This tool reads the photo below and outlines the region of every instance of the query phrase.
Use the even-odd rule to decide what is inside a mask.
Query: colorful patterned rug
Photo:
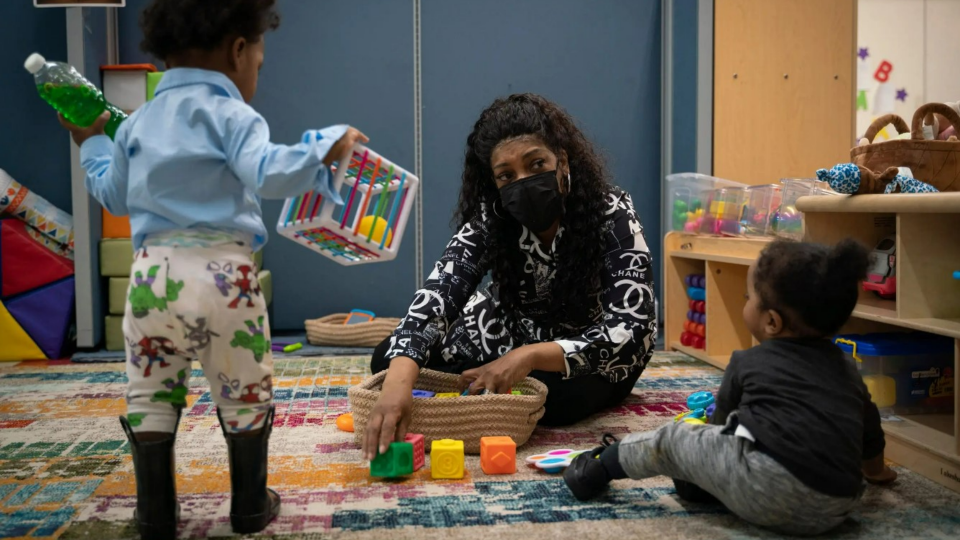
[[[335,417],[348,410],[347,388],[367,375],[366,357],[280,359],[276,366],[277,420],[271,444],[270,482],[283,496],[282,516],[257,538],[392,538],[447,539],[466,538],[640,538],[709,540],[774,537],[714,506],[686,504],[678,500],[667,478],[617,482],[608,494],[595,502],[581,503],[569,494],[560,478],[525,468],[512,476],[484,476],[475,457],[467,456],[467,475],[461,481],[433,481],[426,469],[403,481],[371,480],[350,435],[335,429]],[[135,488],[127,445],[116,419],[124,410],[125,377],[122,365],[57,362],[30,362],[0,365],[0,538],[118,539],[137,538],[132,522]],[[230,537],[226,448],[219,431],[208,386],[197,365],[177,444],[178,484],[183,515],[179,538]],[[560,447],[588,448],[594,446],[603,432],[622,434],[661,425],[682,409],[686,394],[699,390],[716,390],[722,373],[681,354],[657,353],[629,400],[621,407],[565,429],[539,429],[518,454],[522,456]],[[861,511],[831,537],[844,538],[955,538],[960,528],[960,496],[901,468],[899,481],[890,489],[869,488]]]

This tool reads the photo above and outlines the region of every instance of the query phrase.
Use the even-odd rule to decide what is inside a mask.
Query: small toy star
[[[859,56],[861,60],[865,60],[869,55],[868,48],[864,47],[860,48],[859,49],[858,56]]]
[[[896,93],[896,99],[905,102],[905,100],[908,95],[904,87],[903,89],[898,89]]]

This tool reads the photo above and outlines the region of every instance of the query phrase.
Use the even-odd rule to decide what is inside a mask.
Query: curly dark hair
[[[754,272],[754,285],[759,296],[761,308],[775,310],[780,314],[786,327],[803,334],[814,334],[818,337],[832,336],[846,323],[857,303],[859,295],[859,283],[865,278],[870,262],[870,251],[856,240],[846,239],[832,247],[812,243],[778,240],[768,245],[761,253]]]
[[[140,14],[140,25],[144,35],[140,49],[162,60],[191,49],[212,50],[223,44],[228,37],[243,37],[250,41],[258,41],[267,30],[274,30],[279,26],[280,18],[274,7],[276,0],[155,0]]]
[[[594,311],[591,301],[599,290],[601,269],[604,265],[604,214],[607,202],[606,198],[612,187],[607,180],[603,161],[569,114],[557,105],[538,95],[526,93],[498,99],[482,113],[467,141],[461,191],[454,221],[460,227],[469,222],[479,220],[485,206],[491,238],[488,255],[504,313],[515,313],[520,301],[513,265],[518,263],[516,251],[521,225],[503,209],[491,166],[491,158],[494,148],[504,140],[526,135],[535,135],[559,157],[562,151],[566,153],[571,177],[571,191],[564,196],[564,212],[561,219],[565,229],[556,246],[557,273],[552,285],[552,304],[546,324],[556,326],[562,324],[582,326],[590,323],[589,314]],[[500,210],[495,212],[490,211],[495,203]]]

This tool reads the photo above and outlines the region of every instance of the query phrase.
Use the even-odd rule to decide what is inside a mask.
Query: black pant
[[[548,389],[544,415],[538,423],[545,426],[563,426],[575,423],[591,415],[619,404],[630,394],[642,371],[638,370],[625,380],[614,383],[599,375],[592,375],[565,380],[560,373],[533,371],[529,376],[544,383]],[[377,373],[388,368],[390,363],[384,358],[389,348],[389,337],[376,348],[371,361],[371,372]],[[446,363],[441,361],[427,366],[437,371],[458,374],[481,365],[479,362]],[[439,345],[436,351],[431,351],[431,358],[440,358]]]

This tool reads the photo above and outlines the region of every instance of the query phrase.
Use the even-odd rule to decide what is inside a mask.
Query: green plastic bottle
[[[101,91],[69,65],[64,63],[48,61],[41,54],[34,53],[29,56],[23,65],[34,77],[39,95],[68,120],[77,126],[88,127],[106,110],[111,112],[111,117],[104,129],[106,134],[113,140],[118,126],[128,117],[123,111],[106,101]]]

